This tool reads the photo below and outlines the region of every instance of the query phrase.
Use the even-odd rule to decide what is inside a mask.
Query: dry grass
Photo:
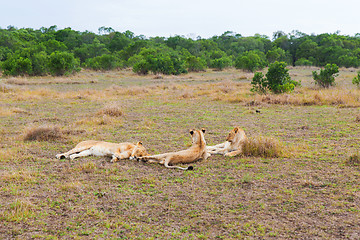
[[[259,136],[259,137],[252,138],[248,138],[244,143],[243,148],[243,153],[245,156],[264,157],[268,158],[279,157],[283,157],[285,156],[284,145],[278,140],[273,138],[267,137],[263,137]]]
[[[302,79],[303,87],[290,94],[263,96],[250,93],[251,74],[232,69],[222,72],[209,71],[177,76],[165,76],[161,79],[155,79],[151,76],[138,76],[126,70],[103,73],[86,71],[70,79],[83,80],[84,84],[11,85],[13,90],[0,93],[0,106],[12,112],[0,118],[0,239],[7,239],[172,239],[360,239],[360,227],[357,223],[360,216],[360,208],[358,154],[350,160],[349,153],[358,153],[360,146],[359,124],[354,119],[360,115],[360,108],[354,107],[358,90],[351,83],[352,73],[343,68],[339,83],[333,88],[325,91],[312,88],[311,69],[293,68],[291,72],[296,80]],[[215,155],[194,165],[194,171],[182,171],[170,170],[160,165],[127,160],[111,163],[108,158],[92,156],[72,160],[55,158],[56,154],[67,151],[80,141],[92,139],[113,142],[142,141],[150,154],[181,150],[190,144],[188,129],[206,127],[207,131],[205,138],[209,144],[223,141],[223,133],[238,125],[243,126],[249,136],[274,136],[270,140],[264,137],[249,140],[249,156],[241,155],[231,158]],[[23,141],[24,129],[20,126],[35,126],[33,124],[59,127],[66,140]],[[115,103],[127,116],[112,116],[100,111]],[[43,81],[52,81],[57,78],[44,77]],[[29,77],[26,81],[41,81]],[[259,107],[260,113],[255,113],[255,106]],[[98,80],[98,84],[89,84],[93,80]],[[20,110],[30,110],[32,115]]]
[[[99,110],[97,114],[100,115],[107,115],[113,117],[120,117],[124,115],[124,112],[121,106],[120,107],[118,103],[112,103],[110,104],[105,106],[103,109]]]
[[[25,141],[52,141],[57,140],[63,138],[63,136],[62,132],[59,127],[53,126],[41,126],[39,127],[31,127],[26,129],[25,132],[23,139]]]
[[[360,166],[360,154],[358,153],[359,154],[354,154],[349,157],[346,161],[346,164],[354,166]]]
[[[5,93],[12,92],[14,91],[14,87],[10,86],[12,85],[2,83],[1,81],[0,83],[0,92]]]
[[[320,90],[310,89],[302,89],[290,94],[269,94],[265,95],[253,94],[249,94],[249,89],[244,88],[236,91],[234,91],[230,94],[217,94],[213,99],[223,101],[234,103],[243,103],[246,105],[259,105],[263,104],[288,105],[302,106],[319,105],[333,105],[347,107],[360,107],[360,90],[350,90],[344,91],[340,89],[324,89]]]

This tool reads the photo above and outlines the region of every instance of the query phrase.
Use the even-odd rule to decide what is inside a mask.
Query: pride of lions
[[[124,159],[133,159],[150,163],[158,163],[163,165],[168,168],[177,168],[183,170],[193,170],[192,165],[186,168],[174,165],[180,163],[189,164],[201,159],[205,160],[213,154],[220,154],[226,156],[235,156],[241,154],[243,145],[246,139],[245,131],[239,127],[235,127],[228,135],[225,142],[212,146],[206,146],[206,142],[204,137],[205,129],[198,130],[192,129],[189,132],[192,138],[192,144],[188,149],[179,151],[153,155],[149,155],[141,141],[135,144],[127,142],[121,143],[114,143],[90,140],[81,142],[68,152],[57,154],[56,158],[60,159],[69,158],[72,160],[76,158],[93,155],[94,156],[108,156],[112,157],[111,163]]]

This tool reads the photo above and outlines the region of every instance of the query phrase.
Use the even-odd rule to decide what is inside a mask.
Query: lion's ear
[[[142,145],[144,144],[140,141],[136,144],[138,145]]]
[[[201,130],[204,134],[206,130],[207,129],[203,128]]]
[[[238,127],[235,127],[234,130],[235,133],[239,132],[238,131]]]
[[[194,133],[195,132],[191,129],[190,128],[189,132],[192,136]]]

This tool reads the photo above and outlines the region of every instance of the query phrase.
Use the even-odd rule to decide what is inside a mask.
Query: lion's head
[[[204,134],[206,130],[203,128],[200,130],[190,129],[189,132],[191,134],[192,138],[192,144],[198,144],[202,146],[205,146],[206,144],[205,137],[204,139]]]
[[[235,128],[231,130],[226,139],[226,141],[230,142],[234,142],[238,140],[240,135],[244,135],[245,137],[245,134],[243,130],[239,127],[235,127]]]
[[[135,146],[131,154],[131,158],[136,158],[141,157],[149,155],[148,154],[144,146],[143,146],[141,141],[139,141]]]

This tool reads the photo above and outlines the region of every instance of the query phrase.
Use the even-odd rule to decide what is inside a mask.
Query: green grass
[[[236,80],[244,73],[230,69],[228,72],[210,72],[178,76],[165,76],[161,83],[150,76],[138,76],[128,72],[117,72],[86,74],[76,77],[82,79],[80,84],[71,84],[71,78],[59,84],[45,84],[53,81],[60,82],[55,78],[44,79],[45,85],[29,85],[18,87],[14,83],[12,92],[0,93],[1,109],[10,110],[11,114],[0,115],[0,225],[0,238],[9,239],[105,239],[250,239],[254,238],[295,239],[308,238],[339,239],[344,238],[355,239],[359,238],[360,227],[356,223],[360,217],[360,197],[358,155],[360,144],[359,122],[355,118],[360,115],[359,108],[328,104],[305,106],[293,104],[272,104],[260,102],[255,105],[248,104],[258,97],[247,93],[242,102],[230,102],[227,98],[239,91],[250,89],[250,79]],[[209,160],[193,163],[194,171],[169,170],[160,165],[127,160],[110,163],[110,159],[98,157],[79,158],[73,161],[55,159],[55,155],[72,148],[80,141],[90,139],[117,142],[136,142],[141,140],[151,154],[186,149],[191,140],[188,132],[190,128],[206,128],[205,137],[209,145],[223,142],[227,134],[235,126],[242,126],[250,139],[260,136],[277,139],[290,154],[278,157],[232,157],[212,156]],[[50,138],[44,141],[24,141],[23,137],[30,127],[53,126],[58,128],[62,138]],[[310,79],[311,69],[295,68],[289,71],[307,87],[313,87]],[[332,91],[353,91],[346,82],[352,79],[348,70],[342,70],[350,77],[342,79]],[[302,88],[303,94],[315,90]],[[25,111],[11,111],[17,107]],[[30,83],[40,80],[29,78]],[[114,103],[122,108],[113,108]]]

